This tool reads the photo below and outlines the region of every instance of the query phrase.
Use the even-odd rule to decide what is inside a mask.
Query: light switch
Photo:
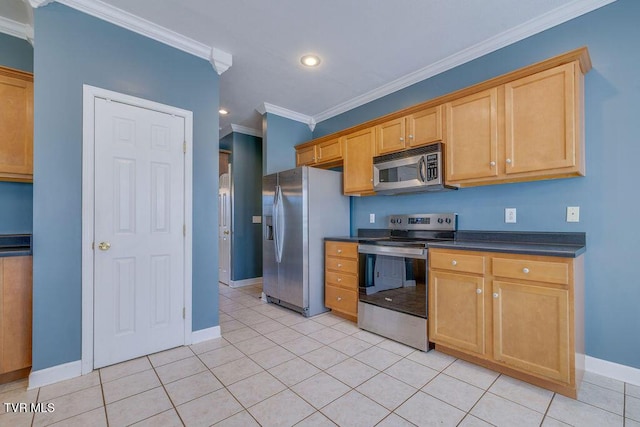
[[[373,224],[374,222],[375,224],[375,213],[370,213],[369,220],[369,222]]]

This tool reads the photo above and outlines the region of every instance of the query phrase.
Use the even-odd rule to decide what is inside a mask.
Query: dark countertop
[[[19,256],[27,256],[32,255],[32,247],[31,243],[32,237],[30,234],[14,234],[10,235],[0,235],[0,257]]]
[[[457,231],[455,241],[442,241],[429,243],[429,248],[440,248],[466,250],[494,252],[501,252],[521,254],[576,258],[586,251],[586,233],[522,232],[495,232],[473,231]]]
[[[438,248],[479,251],[512,253],[519,254],[564,257],[574,258],[586,252],[586,234],[581,232],[566,233],[562,232],[511,232],[489,231],[464,231],[456,231],[455,241],[436,241],[428,243],[430,248]],[[386,238],[389,230],[367,230],[363,233],[359,229],[359,236],[328,237],[324,240],[359,243]]]

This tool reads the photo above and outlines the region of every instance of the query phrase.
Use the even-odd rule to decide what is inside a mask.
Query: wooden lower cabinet
[[[0,383],[9,382],[28,375],[31,366],[32,308],[32,257],[28,256],[0,257]]]
[[[430,259],[429,278],[429,339],[436,344],[436,349],[574,398],[575,399],[584,368],[584,300],[583,257],[567,258],[453,250],[432,248],[429,252]]]
[[[357,321],[358,285],[358,262],[357,243],[334,241],[325,241],[325,306],[329,308],[336,314],[353,321]]]

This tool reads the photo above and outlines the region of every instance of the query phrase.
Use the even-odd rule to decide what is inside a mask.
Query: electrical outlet
[[[516,208],[505,208],[505,223],[516,223]]]
[[[369,218],[369,222],[373,224],[374,222],[375,224],[375,213],[370,213]]]
[[[262,221],[262,217],[260,216],[252,216],[252,223],[255,224],[260,224]]]
[[[567,207],[566,220],[568,222],[579,222],[579,212],[580,208],[578,207]]]

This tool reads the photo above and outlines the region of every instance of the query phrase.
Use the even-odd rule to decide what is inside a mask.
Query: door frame
[[[192,343],[192,213],[193,113],[187,110],[84,84],[83,89],[82,190],[82,346],[81,372],[83,375],[93,371],[94,355],[94,250],[92,249],[95,225],[94,221],[95,151],[95,97],[126,104],[132,106],[156,111],[184,118],[184,134],[186,146],[184,161],[184,221],[185,225],[184,254],[184,306],[185,310],[184,327],[184,346]]]

